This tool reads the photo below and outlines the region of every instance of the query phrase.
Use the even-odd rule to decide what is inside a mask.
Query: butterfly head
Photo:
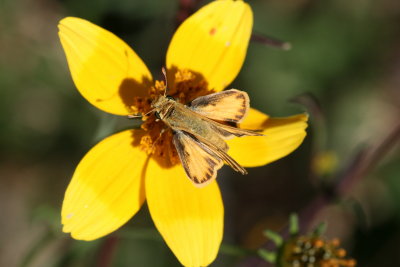
[[[152,101],[151,106],[155,112],[155,116],[159,119],[161,119],[161,120],[165,118],[171,109],[176,103],[176,101],[172,96],[168,96],[160,95]]]

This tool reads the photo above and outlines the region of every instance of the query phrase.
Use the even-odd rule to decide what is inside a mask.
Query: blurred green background
[[[219,255],[213,266],[250,266],[239,248],[256,249],[266,242],[261,233],[266,227],[278,231],[285,226],[290,212],[303,213],[311,208],[313,216],[302,216],[302,224],[308,228],[322,221],[328,221],[327,238],[339,237],[350,256],[358,260],[358,266],[400,266],[400,151],[396,142],[400,133],[394,129],[400,125],[400,3],[396,0],[324,0],[248,0],[254,12],[254,32],[291,42],[293,48],[287,52],[255,42],[250,44],[245,64],[232,86],[248,92],[253,106],[272,116],[286,116],[308,110],[311,116],[306,141],[296,152],[285,158],[262,168],[250,169],[248,177],[239,176],[226,167],[218,175],[226,210],[224,241]],[[78,16],[89,20],[113,32],[127,42],[141,57],[156,77],[164,64],[166,49],[176,27],[177,16],[184,0],[100,0],[96,1],[66,0],[0,0],[0,266],[180,266],[155,229],[145,206],[128,224],[109,237],[91,243],[74,241],[61,232],[60,212],[63,195],[75,167],[83,155],[100,139],[130,124],[127,119],[106,114],[90,105],[81,97],[73,84],[57,34],[57,21],[66,16]],[[101,257],[106,248],[113,248],[113,257],[109,261]],[[350,181],[342,183],[337,197],[331,198],[330,192],[343,180]],[[320,199],[325,199],[317,210],[312,207]],[[210,1],[196,1],[197,8]],[[294,97],[297,103],[289,102]]]

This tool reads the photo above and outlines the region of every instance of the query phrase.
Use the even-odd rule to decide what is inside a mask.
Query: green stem
[[[221,254],[238,257],[243,257],[251,255],[255,254],[254,253],[253,251],[237,246],[229,244],[221,244],[221,246],[219,252]]]
[[[33,261],[38,254],[52,241],[54,237],[51,231],[46,231],[39,240],[35,243],[22,260],[19,266],[21,267],[25,267],[30,266]]]

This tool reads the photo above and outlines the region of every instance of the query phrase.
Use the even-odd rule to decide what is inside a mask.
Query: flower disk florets
[[[284,253],[283,258],[285,262],[281,266],[288,267],[353,267],[357,265],[354,259],[345,259],[346,251],[342,248],[340,248],[340,243],[338,239],[334,239],[330,241],[324,240],[323,238],[316,236],[297,236],[285,244],[283,253]]]
[[[155,117],[153,113],[151,113],[142,117],[143,123],[140,127],[147,132],[141,139],[140,144],[141,149],[154,156],[169,159],[170,163],[174,165],[180,163],[175,147],[172,142],[172,130],[167,127],[163,122]],[[172,96],[176,101],[183,104],[187,104],[197,97],[213,93],[213,91],[208,89],[208,83],[201,77],[188,70],[177,70],[173,77],[173,85],[169,88],[168,95]],[[166,86],[164,81],[156,81],[149,91],[148,97],[134,97],[134,105],[139,113],[144,114],[152,110],[151,104],[154,98],[155,99],[160,95],[164,94]]]

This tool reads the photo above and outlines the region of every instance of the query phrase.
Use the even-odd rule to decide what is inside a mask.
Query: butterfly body
[[[247,174],[246,170],[227,154],[229,148],[225,141],[236,136],[261,136],[262,134],[252,131],[229,126],[220,122],[240,122],[246,115],[249,108],[249,99],[246,93],[235,89],[231,89],[194,99],[189,106],[180,103],[171,97],[167,96],[160,96],[151,103],[157,117],[173,130],[173,142],[176,148],[181,161],[187,175],[196,186],[203,186],[216,178],[217,170],[221,168],[225,162],[235,170],[243,174]]]

